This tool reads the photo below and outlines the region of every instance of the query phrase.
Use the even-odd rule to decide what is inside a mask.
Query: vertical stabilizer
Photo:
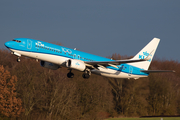
[[[148,70],[149,67],[154,55],[158,45],[160,41],[160,40],[159,38],[155,38],[149,42],[139,53],[132,58],[132,60],[135,59],[143,59],[147,57],[148,56],[151,58],[147,61],[138,62],[134,63],[130,63],[128,64],[145,70]]]

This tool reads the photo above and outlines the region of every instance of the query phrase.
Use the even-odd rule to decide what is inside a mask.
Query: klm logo
[[[38,41],[39,42],[34,43],[37,45],[42,46],[44,47],[44,43],[43,45],[42,43]]]
[[[143,55],[139,55],[139,59],[145,59],[149,54],[147,51],[142,53],[144,54]],[[151,62],[152,59],[150,59],[147,61]],[[150,56],[152,56],[151,54]]]
[[[79,66],[80,65],[78,62],[75,64]]]

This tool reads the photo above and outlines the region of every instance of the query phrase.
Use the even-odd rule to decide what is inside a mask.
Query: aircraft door
[[[73,57],[73,59],[76,59],[76,54],[74,54]]]
[[[131,66],[129,66],[129,76],[131,76],[133,71],[133,67]]]
[[[78,55],[78,59],[80,60],[80,55]]]
[[[27,49],[31,49],[32,47],[32,41],[31,40],[27,40]]]
[[[73,59],[77,59],[80,60],[80,55],[78,55],[74,54],[73,57]]]

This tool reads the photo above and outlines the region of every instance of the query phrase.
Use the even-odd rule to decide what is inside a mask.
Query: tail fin
[[[149,42],[139,53],[132,58],[132,60],[135,59],[143,59],[147,57],[148,56],[151,58],[147,61],[138,62],[134,63],[128,63],[131,65],[145,70],[149,70],[148,69],[150,65],[156,50],[158,45],[160,41],[160,40],[159,38],[155,38]]]

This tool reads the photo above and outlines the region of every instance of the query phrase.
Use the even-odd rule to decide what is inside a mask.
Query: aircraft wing
[[[151,58],[148,56],[144,59],[140,59],[134,60],[136,59],[122,60],[108,61],[99,61],[85,62],[86,65],[93,68],[96,66],[104,67],[107,66],[111,66],[117,68],[119,68],[115,65],[119,65],[125,63],[129,63],[138,62],[147,61]]]
[[[129,63],[136,62],[147,61],[143,59],[139,59],[137,60],[122,60],[108,61],[99,61],[85,62],[85,63],[93,65],[98,65],[96,64],[105,65],[111,64],[118,65],[125,63]]]
[[[115,65],[119,65],[124,63],[128,63],[139,62],[146,61],[150,60],[152,55],[150,54],[152,54],[154,50],[145,58],[143,59],[134,59],[122,60],[108,61],[99,61],[85,62],[86,66],[93,68],[97,68],[94,66],[98,66],[106,68],[104,67],[106,66],[111,66],[117,68],[119,68]]]

